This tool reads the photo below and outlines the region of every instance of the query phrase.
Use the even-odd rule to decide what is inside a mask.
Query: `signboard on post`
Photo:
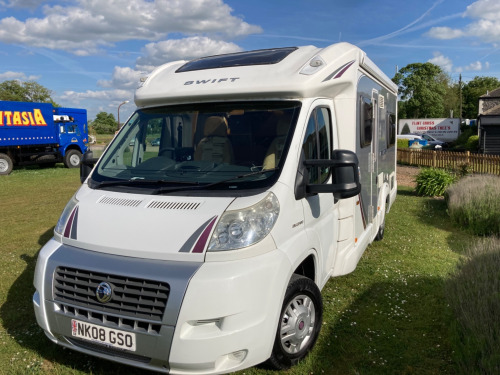
[[[426,119],[399,119],[398,134],[406,134],[410,133],[419,134],[427,134],[439,140],[449,142],[456,140],[458,138],[460,131],[460,118],[428,118]]]

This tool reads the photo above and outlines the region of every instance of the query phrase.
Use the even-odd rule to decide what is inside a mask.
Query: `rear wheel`
[[[385,214],[384,217],[383,221],[378,230],[377,234],[375,238],[376,241],[379,241],[383,239],[385,230]]]
[[[64,159],[64,163],[67,168],[78,168],[80,165],[82,157],[82,154],[77,150],[70,150],[66,152]]]
[[[291,279],[286,292],[281,312],[277,331],[271,357],[269,359],[267,363],[276,369],[285,369],[294,365],[306,356],[315,343],[320,331],[322,318],[322,301],[321,294],[317,286],[311,279],[295,274],[294,274]]]
[[[0,153],[0,175],[6,175],[10,174],[13,168],[13,162],[11,158],[6,154],[2,153]]]

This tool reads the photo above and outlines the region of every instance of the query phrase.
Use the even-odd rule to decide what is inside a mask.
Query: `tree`
[[[113,114],[105,112],[99,112],[94,120],[89,123],[89,126],[92,127],[97,134],[111,134],[117,130],[117,122]]]
[[[58,106],[52,98],[53,92],[45,87],[34,81],[28,81],[22,82],[15,80],[7,80],[0,83],[0,100],[28,102],[39,102],[50,103],[56,106]]]
[[[479,97],[483,95],[487,94],[487,91],[491,91],[500,87],[500,82],[497,78],[488,76],[482,77],[476,76],[475,78],[464,85],[463,92],[463,118],[475,119],[478,115],[479,111],[478,112]]]
[[[411,118],[442,117],[445,111],[444,98],[449,82],[449,77],[444,73],[440,67],[434,64],[428,62],[426,63],[411,63],[398,71],[392,81],[398,85],[401,100],[398,108],[399,118]]]

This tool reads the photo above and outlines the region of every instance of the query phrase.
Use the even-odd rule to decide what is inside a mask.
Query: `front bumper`
[[[37,321],[51,340],[60,345],[85,353],[141,368],[172,374],[210,374],[225,373],[252,366],[266,360],[270,355],[278,322],[278,317],[290,270],[290,264],[281,251],[273,251],[257,257],[229,262],[211,262],[205,263],[160,261],[111,255],[78,249],[51,240],[40,252],[35,273],[35,292],[33,302]],[[59,267],[71,267],[96,273],[167,282],[171,290],[161,321],[156,323],[142,317],[134,324],[128,316],[122,316],[116,311],[106,312],[97,304],[86,306],[57,298],[54,288],[54,274]],[[123,351],[88,341],[73,339],[71,332],[71,319],[83,321],[135,333],[137,340],[136,352]]]

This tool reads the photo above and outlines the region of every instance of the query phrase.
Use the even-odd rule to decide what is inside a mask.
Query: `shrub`
[[[409,146],[409,140],[407,139],[398,139],[397,142],[397,148],[408,148]]]
[[[467,257],[460,262],[456,271],[445,285],[447,301],[454,312],[457,320],[453,323],[455,337],[454,344],[456,361],[462,374],[500,374],[500,368],[500,321],[497,316],[500,309],[500,238],[493,237],[478,242],[467,251]]]
[[[472,151],[477,151],[479,144],[479,136],[475,135],[471,136],[470,136],[467,141],[465,146],[467,150]]]
[[[468,127],[465,129],[464,129],[455,141],[454,144],[457,146],[465,146],[466,143],[469,138],[470,137],[474,135],[473,130],[472,128]]]
[[[448,206],[448,213],[453,220],[465,228],[469,228],[472,232],[478,235],[483,235],[500,234],[500,177],[492,176],[482,175],[464,178],[449,188],[446,192],[446,198]]]
[[[432,168],[421,169],[421,172],[417,175],[416,180],[416,191],[418,195],[429,196],[442,196],[448,187],[454,182],[455,182],[456,178],[453,174],[445,170]]]

